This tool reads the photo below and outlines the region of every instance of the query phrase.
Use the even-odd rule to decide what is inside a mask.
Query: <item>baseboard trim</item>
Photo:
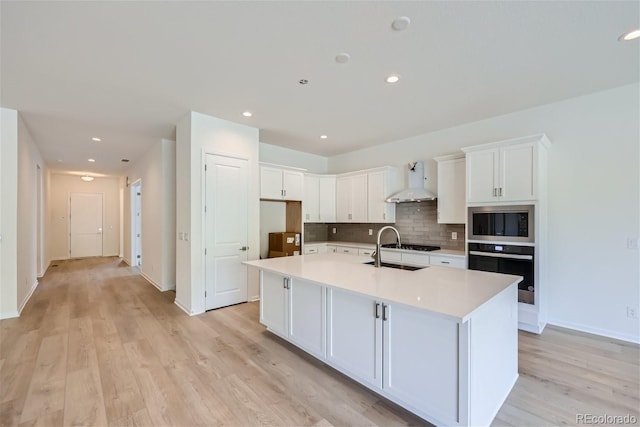
[[[548,321],[548,324],[560,327],[596,335],[628,342],[638,344],[640,344],[640,336],[616,332],[614,331],[586,326],[581,324],[553,319]]]
[[[198,315],[203,313],[205,312],[200,312],[194,313],[190,312],[177,298],[174,300],[174,304],[178,306],[181,310],[187,314],[187,315],[192,316]]]
[[[0,313],[0,320],[14,318],[19,317],[19,312],[17,311],[13,312],[7,313]]]
[[[145,272],[140,271],[140,275],[151,284],[155,287],[162,292],[164,289],[152,279],[144,273]]]
[[[249,302],[253,302],[258,301],[260,300],[260,296],[258,295],[254,296],[249,299]]]
[[[37,279],[36,279],[29,292],[21,304],[18,309],[18,316],[21,314],[24,308],[28,302],[35,291],[39,283]]]

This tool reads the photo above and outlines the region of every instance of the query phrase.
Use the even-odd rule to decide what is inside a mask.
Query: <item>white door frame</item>
[[[130,232],[131,250],[130,266],[140,267],[142,258],[142,241],[141,237],[142,233],[142,205],[141,188],[142,180],[138,179],[130,185],[130,204],[131,210],[130,214],[131,222]],[[138,199],[138,193],[140,193],[140,197]]]

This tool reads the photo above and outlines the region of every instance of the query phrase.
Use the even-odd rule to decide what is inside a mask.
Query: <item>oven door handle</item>
[[[533,256],[531,255],[508,254],[500,253],[487,252],[475,251],[469,251],[469,254],[472,255],[485,256],[499,258],[513,259],[526,260],[533,260]]]

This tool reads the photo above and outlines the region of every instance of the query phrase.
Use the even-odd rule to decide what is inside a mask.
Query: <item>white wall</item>
[[[81,180],[80,176],[61,173],[50,173],[49,214],[50,218],[49,247],[50,259],[69,259],[69,198],[71,192],[103,193],[103,256],[120,256],[120,177],[96,177],[94,181],[88,182]]]
[[[38,216],[38,179],[37,168],[41,169],[41,207],[46,204],[47,171],[42,158],[28,130],[17,111],[3,108],[1,124],[1,175],[0,220],[2,237],[0,259],[0,318],[17,317],[26,304],[38,284],[37,277],[44,269],[49,255],[43,247],[46,225],[43,215]],[[40,251],[40,265],[38,265],[38,251]]]
[[[552,143],[549,153],[548,189],[549,237],[549,281],[546,285],[549,304],[549,323],[639,343],[639,321],[627,317],[626,306],[638,308],[640,297],[640,265],[638,249],[627,249],[627,237],[638,238],[640,222],[639,168],[640,144],[640,86],[635,84],[567,100],[398,141],[329,158],[329,172],[334,173],[389,164],[397,164],[457,152],[460,147],[546,132]]]
[[[175,215],[176,211],[175,198],[175,141],[161,140],[131,166],[127,173],[131,184],[141,179],[142,223],[141,239],[142,243],[142,257],[141,274],[148,280],[162,291],[175,289],[175,266],[176,262],[175,241]],[[123,189],[123,250],[124,260],[131,266],[131,252],[132,248],[131,229],[131,186]]]
[[[264,143],[259,143],[259,162],[276,164],[277,165],[288,166],[306,169],[310,173],[328,173],[328,158],[321,156]]]
[[[17,262],[17,241],[18,237],[17,226],[18,154],[18,113],[14,110],[2,108],[0,112],[1,116],[0,127],[0,148],[1,152],[0,165],[1,178],[0,217],[0,231],[2,238],[0,246],[0,318],[18,317],[17,288],[18,277]]]
[[[176,232],[189,232],[190,241],[179,240],[176,247],[176,304],[191,315],[204,312],[204,292],[205,288],[204,273],[203,209],[204,187],[204,154],[209,153],[247,158],[250,172],[249,183],[249,200],[248,259],[257,259],[259,255],[259,196],[258,133],[257,129],[198,113],[192,112],[178,123],[176,133],[177,137],[176,150]],[[257,275],[254,269],[248,269],[249,281],[249,298],[253,300],[259,293]]]

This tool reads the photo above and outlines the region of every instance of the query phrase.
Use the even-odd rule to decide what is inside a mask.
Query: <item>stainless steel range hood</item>
[[[424,167],[422,162],[410,162],[408,165],[408,188],[392,195],[385,201],[391,203],[416,202],[430,200],[434,200],[438,197],[424,188]]]

